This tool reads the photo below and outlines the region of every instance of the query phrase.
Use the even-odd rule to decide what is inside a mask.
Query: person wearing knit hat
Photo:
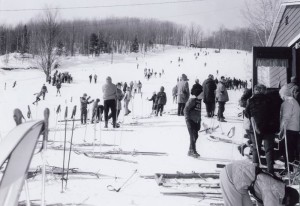
[[[200,156],[197,151],[196,148],[196,142],[198,138],[198,133],[200,129],[201,125],[201,107],[202,101],[200,95],[202,93],[202,89],[195,89],[193,93],[195,97],[190,98],[187,102],[184,109],[184,114],[187,127],[190,137],[190,142],[189,146],[188,155],[192,157],[197,158]]]
[[[280,133],[282,137],[286,130],[287,150],[289,161],[289,162],[293,162],[293,161],[298,159],[299,157],[299,150],[297,146],[300,144],[300,137],[299,133],[300,129],[300,107],[298,103],[292,96],[292,94],[290,90],[287,85],[284,85],[280,90],[279,94],[282,99],[283,99],[283,103],[281,104],[280,115]],[[285,162],[286,168],[288,165],[287,158],[286,160],[285,158]],[[290,167],[291,171],[294,168]]]
[[[274,176],[262,171],[261,169],[252,164],[247,160],[242,160],[240,161],[235,161],[230,164],[227,164],[222,170],[220,174],[220,184],[222,192],[223,199],[226,206],[252,206],[253,204],[249,193],[251,193],[253,197],[259,205],[270,206],[295,206],[299,201],[299,194],[297,190],[291,187],[286,186],[284,182]]]

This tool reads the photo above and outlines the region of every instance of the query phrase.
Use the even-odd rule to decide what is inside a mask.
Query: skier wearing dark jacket
[[[251,140],[253,143],[253,163],[258,165],[259,161],[258,151],[261,155],[261,148],[262,142],[264,139],[264,145],[266,157],[268,172],[273,173],[274,171],[273,166],[274,140],[275,138],[274,133],[274,129],[269,125],[270,121],[270,117],[272,112],[270,109],[270,106],[272,103],[266,95],[266,88],[263,84],[259,84],[254,87],[254,95],[249,99],[245,110],[245,114],[247,118],[249,118],[254,125],[252,125],[253,128],[251,133]],[[256,146],[256,142],[254,132],[256,133],[257,144]]]
[[[87,116],[87,105],[93,102],[95,100],[89,101],[90,97],[87,97],[87,94],[85,93],[84,92],[83,97],[80,98],[81,108],[81,124],[86,124]]]
[[[164,105],[165,105],[167,101],[166,92],[165,94],[164,89],[163,85],[160,89],[160,91],[157,95],[156,100],[157,108],[156,115],[157,117],[159,112],[160,112],[160,116],[162,116],[163,108],[164,110]]]
[[[197,157],[201,156],[197,153],[196,148],[196,142],[198,138],[198,131],[200,130],[201,124],[201,100],[202,102],[200,95],[202,91],[201,89],[197,89],[193,92],[195,97],[197,98],[190,98],[186,104],[185,108],[184,109],[184,114],[186,122],[186,123],[190,137],[190,144],[189,148],[188,155],[192,157]]]
[[[205,104],[206,105],[207,117],[212,117],[214,116],[215,104],[215,91],[217,87],[215,83],[213,75],[210,74],[208,77],[209,78],[205,80],[202,85],[203,89],[204,96],[203,97],[203,101]]]
[[[191,91],[191,95],[195,95],[195,91],[198,90],[200,90],[202,92],[203,91],[203,87],[200,85],[199,80],[200,79],[196,79],[195,82],[195,83],[192,88]]]
[[[151,98],[149,99],[148,100],[148,101],[152,101],[153,102],[152,107],[152,114],[156,114],[157,105],[156,102],[156,96],[157,98],[156,92],[153,92],[153,94]]]

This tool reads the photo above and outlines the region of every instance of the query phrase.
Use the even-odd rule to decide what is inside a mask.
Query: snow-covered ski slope
[[[140,80],[143,84],[143,95],[136,94],[129,107],[133,112],[128,116],[124,116],[123,108],[118,120],[123,122],[120,129],[115,131],[104,131],[103,122],[93,125],[82,126],[75,121],[74,144],[86,142],[91,143],[95,142],[95,146],[78,146],[74,145],[70,164],[70,168],[78,168],[82,171],[100,173],[100,179],[90,176],[81,174],[69,176],[68,188],[61,194],[61,181],[59,176],[49,174],[46,189],[46,196],[47,204],[57,203],[79,205],[181,205],[205,205],[217,200],[204,200],[199,202],[200,198],[193,198],[178,196],[163,196],[160,192],[171,192],[202,191],[203,189],[186,185],[177,187],[167,188],[159,187],[153,179],[146,179],[139,177],[156,173],[197,172],[217,172],[216,163],[228,164],[224,159],[234,160],[242,158],[236,149],[237,145],[220,142],[214,142],[207,139],[210,134],[200,133],[197,148],[203,160],[191,158],[187,156],[189,137],[184,118],[175,116],[177,105],[172,103],[172,89],[175,85],[177,77],[184,73],[189,77],[190,89],[198,77],[202,83],[210,73],[214,75],[219,71],[219,76],[233,77],[250,80],[251,68],[251,54],[242,51],[230,50],[223,50],[216,54],[214,49],[194,49],[190,48],[165,46],[157,48],[153,51],[145,54],[114,54],[111,65],[111,55],[102,55],[98,57],[65,57],[61,60],[59,72],[69,71],[75,81],[71,84],[62,84],[61,97],[56,97],[56,88],[47,84],[48,90],[45,101],[40,101],[37,107],[31,104],[36,98],[33,94],[39,92],[45,80],[44,74],[37,70],[24,70],[20,69],[11,71],[0,70],[0,126],[0,133],[3,138],[14,126],[12,115],[14,108],[19,107],[25,116],[29,104],[34,119],[43,119],[43,108],[50,107],[50,130],[49,139],[56,142],[49,143],[47,158],[49,166],[62,167],[63,151],[58,149],[63,144],[64,132],[64,123],[55,123],[57,119],[63,119],[65,107],[69,106],[69,116],[74,105],[80,108],[79,97],[86,92],[92,99],[99,98],[102,104],[102,86],[107,76],[111,76],[114,83],[136,81]],[[214,133],[216,135],[225,136],[232,126],[236,126],[233,142],[242,142],[243,133],[242,122],[237,113],[242,111],[238,106],[238,100],[243,91],[229,91],[230,100],[226,105],[225,116],[228,123],[222,123]],[[148,101],[154,91],[158,92],[161,86],[165,87],[168,99],[163,116],[150,117],[152,102]],[[132,151],[134,155],[108,155],[112,160],[87,157],[83,152],[107,152],[113,150]],[[37,176],[29,181],[30,195],[31,199],[40,199],[41,175]],[[164,69],[165,74],[160,77],[152,77],[149,81],[144,78],[144,68],[151,69],[159,73]],[[107,190],[107,184],[119,188],[137,168],[137,172],[118,193]],[[27,67],[31,63],[18,61],[11,54],[9,64],[20,67]],[[31,168],[36,169],[42,162],[40,154],[34,156]],[[90,84],[88,78],[89,74],[98,74],[98,84]],[[166,153],[169,155],[139,155],[133,151]],[[220,124],[215,120],[207,119],[203,117],[203,122],[211,126]],[[70,141],[72,122],[68,122],[67,141]],[[56,117],[55,110],[59,104],[62,108],[62,112]],[[194,54],[199,52],[200,56],[196,60]],[[16,87],[12,89],[13,81],[17,81]],[[76,119],[80,118],[80,113],[77,109]],[[220,157],[221,161],[208,161]],[[178,57],[183,58],[183,62],[178,63]],[[20,200],[26,199],[23,192]],[[205,108],[203,103],[203,116],[205,115]],[[3,62],[3,56],[0,65],[5,66]],[[5,81],[7,86],[4,91]]]

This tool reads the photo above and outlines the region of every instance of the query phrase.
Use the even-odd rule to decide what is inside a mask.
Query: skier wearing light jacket
[[[222,122],[226,122],[223,114],[225,110],[225,103],[230,100],[229,99],[227,91],[225,84],[225,79],[223,75],[217,85],[216,94],[216,100],[218,103],[218,121]]]
[[[117,89],[116,85],[112,83],[112,80],[110,76],[109,75],[106,79],[106,83],[102,86],[103,97],[104,103],[104,110],[105,128],[109,127],[108,126],[108,114],[110,108],[111,112],[113,120],[113,126],[115,129],[116,125],[116,93]]]
[[[198,138],[198,131],[200,130],[201,120],[201,107],[202,101],[200,95],[202,91],[202,89],[197,89],[192,93],[197,97],[195,98],[190,98],[187,102],[184,109],[184,114],[188,131],[190,136],[190,145],[189,147],[188,156],[194,157],[196,158],[200,156],[197,152],[196,149],[196,142]]]
[[[286,85],[281,88],[279,92],[280,96],[284,101],[281,105],[280,114],[280,129],[281,137],[284,133],[284,129],[286,129],[286,133],[287,143],[289,162],[293,162],[293,161],[298,159],[299,157],[299,149],[300,137],[299,133],[300,129],[300,107],[296,99],[293,98],[291,90],[289,89],[287,85]],[[285,159],[285,164],[287,168],[287,159]],[[291,171],[294,168],[290,167]]]
[[[253,195],[258,202],[258,206],[295,206],[299,201],[299,195],[296,189],[286,186],[283,182],[272,176],[263,172],[258,172],[260,171],[255,165],[246,160],[236,161],[232,163],[227,165],[220,173],[220,184],[224,201],[224,206],[254,206],[250,198],[249,191]]]

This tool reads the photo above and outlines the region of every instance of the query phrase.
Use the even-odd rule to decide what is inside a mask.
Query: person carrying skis
[[[60,87],[61,89],[61,82],[57,80],[56,86],[57,90],[56,96],[58,96],[58,93],[61,97]]]
[[[112,80],[110,76],[109,75],[106,79],[106,83],[102,86],[103,97],[104,101],[104,112],[105,126],[103,127],[107,128],[108,126],[108,114],[110,108],[111,112],[113,120],[113,128],[116,128],[116,93],[117,89],[116,85],[112,83]]]
[[[148,101],[152,101],[153,102],[152,107],[152,113],[150,114],[156,114],[157,107],[156,100],[156,96],[157,98],[156,92],[153,92],[153,94],[151,98],[149,99],[147,98]]]
[[[48,93],[48,92],[47,88],[45,84],[44,83],[41,89],[42,95],[43,97],[43,101],[45,98],[46,93]]]
[[[164,93],[164,89],[163,85],[160,89],[160,91],[157,95],[156,100],[157,108],[156,115],[157,117],[159,112],[160,114],[161,117],[162,115],[163,110],[164,108],[165,103],[166,105],[167,99],[165,91]]]
[[[87,116],[87,105],[93,102],[94,102],[94,100],[90,101],[89,102],[90,96],[88,98],[86,93],[83,94],[83,95],[83,97],[80,97],[81,109],[81,124],[86,124]]]
[[[261,169],[252,164],[247,160],[243,160],[239,161],[235,161],[231,164],[227,164],[223,169],[220,174],[220,185],[222,190],[222,194],[224,202],[224,206],[253,206],[253,203],[250,197],[249,192],[256,200],[259,206],[295,206],[299,201],[299,194],[297,190],[291,187],[285,185],[285,183],[276,177],[268,173],[261,171]]]
[[[198,138],[198,131],[200,130],[201,124],[201,103],[202,105],[201,95],[200,95],[202,91],[201,89],[196,89],[192,92],[195,97],[191,98],[188,100],[184,109],[184,114],[187,127],[190,137],[190,144],[188,154],[188,156],[194,157],[196,158],[200,156],[197,151],[196,148],[196,142]]]

